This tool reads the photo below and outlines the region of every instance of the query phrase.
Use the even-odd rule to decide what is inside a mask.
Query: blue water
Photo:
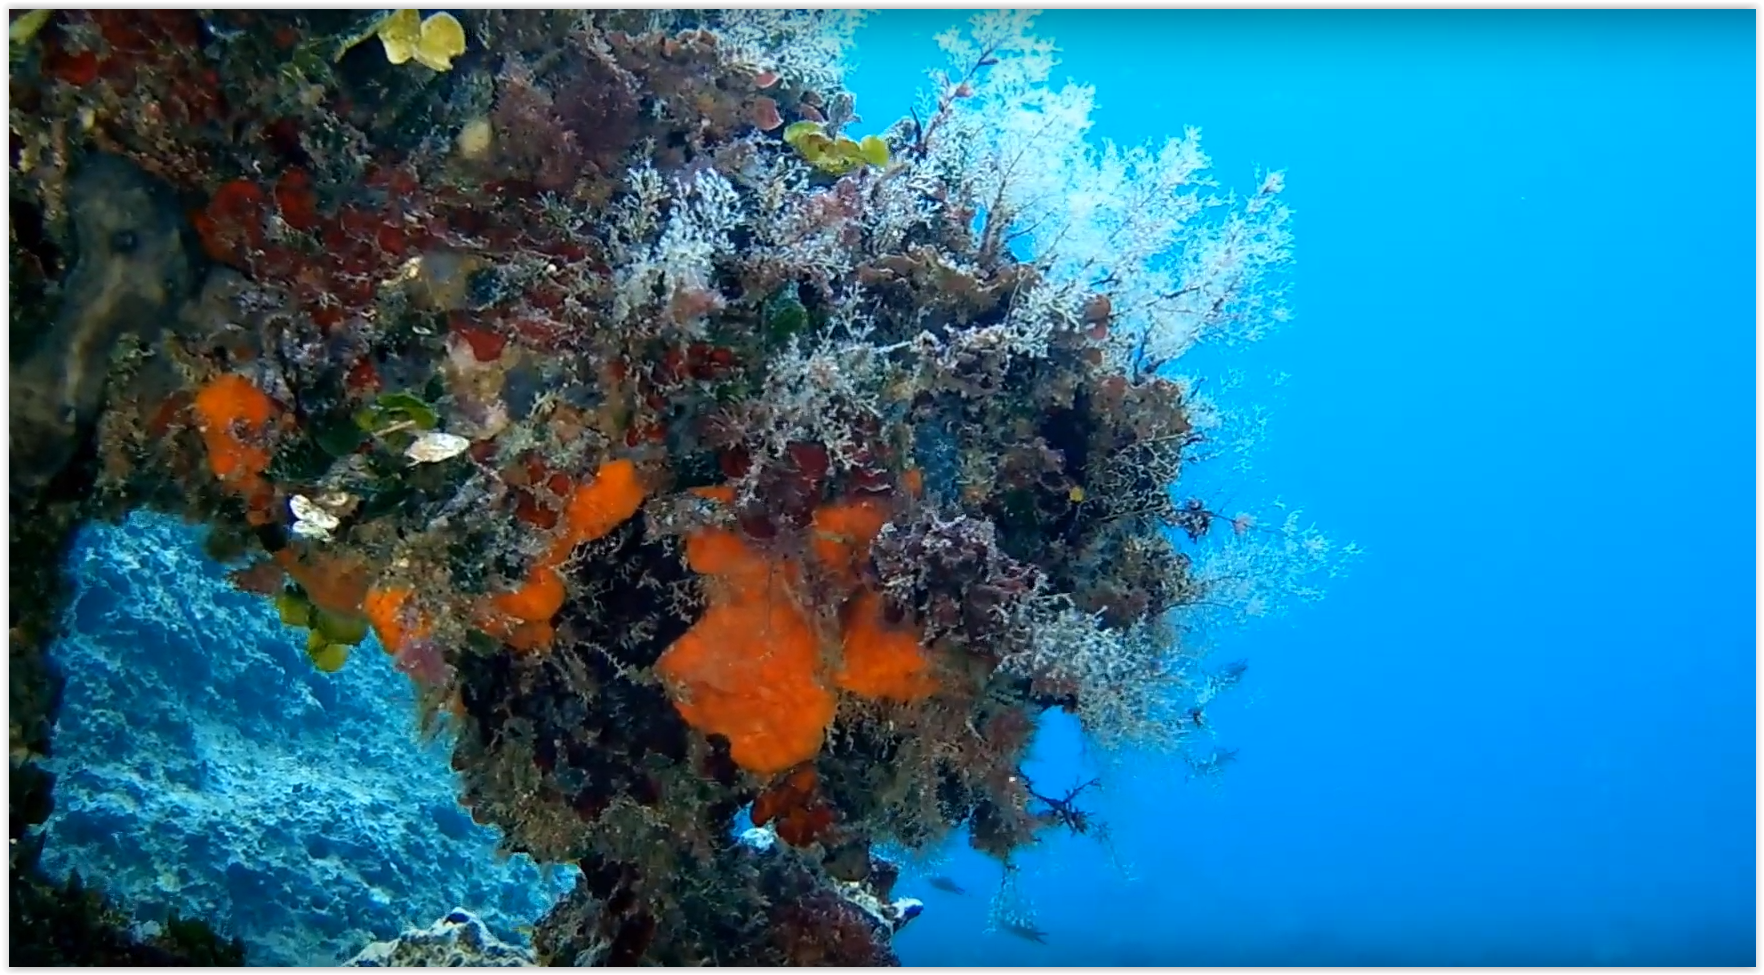
[[[1255,472],[1334,534],[1369,551],[1321,605],[1227,639],[1220,650],[1252,660],[1245,688],[1214,717],[1239,759],[1215,782],[1185,784],[1179,767],[1142,763],[1092,805],[1112,827],[1123,870],[1090,838],[1053,837],[1025,861],[1021,884],[1049,944],[983,934],[997,867],[959,847],[938,867],[971,890],[965,898],[929,891],[930,908],[897,942],[907,964],[1753,964],[1755,957],[1755,12],[1246,12],[1048,12],[1038,25],[1065,49],[1057,74],[1097,87],[1096,135],[1131,144],[1198,125],[1221,182],[1248,192],[1257,166],[1286,169],[1298,240],[1293,324],[1255,348],[1197,362],[1291,377],[1242,391],[1275,411]],[[903,116],[956,12],[894,11],[872,15],[849,80],[869,121]],[[1055,720],[1038,742],[1037,782],[1069,782],[1089,770],[1072,729]]]

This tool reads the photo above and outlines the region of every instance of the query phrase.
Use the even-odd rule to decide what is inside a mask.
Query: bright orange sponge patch
[[[235,429],[235,425],[254,432],[270,421],[275,407],[271,399],[242,376],[226,374],[216,378],[201,389],[195,397],[194,406],[200,421],[199,428],[208,451],[211,470],[222,482],[244,482],[262,473],[268,466],[270,457],[267,451],[244,441]]]
[[[687,563],[704,577],[708,609],[698,623],[664,652],[656,665],[682,718],[705,734],[722,734],[730,740],[732,758],[746,770],[767,776],[815,758],[836,708],[832,685],[867,697],[914,701],[931,695],[938,687],[916,631],[887,622],[879,594],[859,589],[845,605],[841,662],[829,685],[821,641],[792,594],[801,582],[801,567],[789,559],[771,559],[753,551],[735,532],[709,527],[687,537]],[[868,558],[868,547],[888,517],[880,502],[861,500],[828,504],[815,513],[810,547],[818,561],[850,589],[859,586],[859,568]]]
[[[569,501],[566,513],[571,546],[602,537],[633,516],[643,503],[644,493],[634,463],[626,458],[601,464],[593,481],[576,489]]]
[[[683,719],[706,734],[722,734],[731,741],[731,757],[744,768],[763,775],[781,771],[813,757],[820,749],[823,733],[835,713],[835,698],[819,679],[819,642],[807,619],[785,590],[792,577],[787,564],[776,563],[754,552],[732,532],[711,527],[688,537],[686,558],[693,569],[706,576],[706,594],[710,604],[702,618],[661,656],[656,665]]]
[[[515,591],[494,596],[492,602],[496,609],[513,618],[529,622],[547,621],[558,612],[566,601],[566,593],[563,580],[553,568],[541,565],[531,570],[524,585]]]
[[[883,619],[881,598],[875,592],[860,593],[847,607],[842,664],[834,678],[837,687],[869,697],[909,701],[928,697],[938,685],[929,672],[929,664],[917,635],[908,630],[892,627]]]
[[[672,645],[657,663],[657,671],[672,687],[675,706],[688,723],[706,733],[724,734],[731,743],[731,757],[742,767],[759,774],[776,774],[816,755],[835,710],[835,697],[816,679],[819,659],[818,641],[803,615],[780,593],[778,598],[761,597],[712,606],[694,627]]]

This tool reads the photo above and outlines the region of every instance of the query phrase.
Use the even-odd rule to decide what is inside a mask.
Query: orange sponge
[[[839,578],[848,582],[856,582],[858,569],[868,558],[870,545],[888,519],[888,512],[880,502],[872,499],[834,501],[816,510],[813,516],[811,546],[818,559]]]
[[[532,569],[522,587],[512,592],[500,594],[492,598],[492,606],[506,615],[522,621],[535,622],[548,620],[560,610],[567,599],[563,580],[554,569],[540,564]]]
[[[817,678],[819,657],[817,640],[805,617],[780,592],[775,599],[762,596],[711,606],[699,622],[660,657],[655,668],[669,687],[676,707],[687,723],[708,734],[723,734],[731,741],[731,757],[744,768],[759,774],[773,774],[815,757],[834,714],[835,698]]]
[[[569,500],[566,515],[573,544],[591,541],[603,536],[634,515],[643,503],[644,493],[634,463],[626,458],[605,463],[600,466],[593,481],[577,488]]]
[[[244,441],[234,429],[236,423],[250,430],[259,429],[271,419],[275,407],[269,397],[240,375],[225,374],[211,381],[196,394],[194,405],[200,421],[199,427],[208,451],[211,470],[222,481],[232,482],[254,477],[266,470],[270,459],[267,451]]]
[[[777,773],[816,756],[837,701],[826,679],[821,643],[808,617],[792,596],[800,587],[800,566],[792,560],[768,558],[749,547],[737,533],[721,528],[705,528],[687,537],[687,564],[706,578],[707,611],[697,624],[665,651],[655,666],[681,715],[696,729],[729,737],[732,756],[742,767],[759,774]],[[887,623],[879,594],[860,588],[844,608],[842,664],[832,676],[832,685],[868,697],[913,701],[929,696],[938,687],[916,633]],[[859,570],[889,513],[883,501],[867,498],[835,502],[815,511],[810,546],[817,559],[851,590],[860,586]],[[733,499],[727,490],[695,489],[702,496],[727,502]]]
[[[404,647],[409,640],[420,640],[429,634],[428,622],[419,616],[406,615],[405,608],[413,594],[409,588],[371,589],[362,600],[362,611],[373,625],[385,652],[396,653]]]
[[[578,545],[602,537],[636,514],[644,501],[644,491],[634,462],[622,459],[601,464],[592,482],[576,487],[570,497],[565,512],[566,531],[557,538],[548,552],[536,561],[522,585],[514,591],[491,596],[487,611],[480,606],[479,628],[520,650],[540,651],[548,647],[554,634],[550,622],[568,599],[563,578],[556,570]]]
[[[722,734],[730,740],[733,760],[750,771],[769,775],[815,757],[833,717],[837,700],[821,679],[820,645],[812,625],[788,593],[796,575],[790,562],[769,559],[748,547],[733,531],[709,527],[687,537],[687,562],[706,578],[707,609],[702,619],[663,653],[656,666],[681,716],[705,734]]]
[[[725,529],[709,528],[691,534],[687,539],[686,554],[689,566],[700,574],[715,577],[710,595],[712,599],[762,598],[773,584],[793,581],[795,577],[788,563],[769,560],[755,553],[733,532]]]
[[[205,385],[195,396],[192,404],[208,454],[209,465],[217,478],[246,499],[248,522],[260,525],[273,520],[268,512],[273,499],[273,489],[261,476],[271,460],[268,450],[242,437],[242,433],[254,435],[275,415],[275,403],[241,375],[223,374]]]
[[[846,607],[843,664],[833,678],[838,687],[869,697],[911,701],[927,697],[936,690],[936,682],[929,672],[929,663],[916,635],[906,630],[889,626],[883,617],[881,596],[865,590]]]

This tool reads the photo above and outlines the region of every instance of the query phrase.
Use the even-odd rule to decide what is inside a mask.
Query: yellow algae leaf
[[[369,627],[368,620],[364,617],[339,613],[314,606],[311,612],[311,627],[315,635],[322,635],[327,643],[346,645],[356,645],[365,640]]]
[[[389,63],[402,64],[414,56],[422,38],[422,24],[417,9],[404,9],[395,11],[380,22],[375,31],[381,41]]]
[[[38,7],[32,11],[27,11],[5,28],[5,38],[9,44],[27,44],[55,14],[55,7]]]
[[[315,629],[309,632],[306,649],[307,654],[314,666],[322,672],[333,673],[340,669],[346,661],[349,653],[349,647],[330,641],[323,633]]]
[[[462,25],[451,13],[439,12],[421,20],[416,9],[404,9],[395,12],[380,22],[376,30],[390,63],[400,64],[413,59],[436,71],[447,71],[451,66],[451,60],[466,50],[466,38]]]
[[[886,141],[876,135],[869,135],[859,142],[859,154],[865,162],[877,167],[886,167],[889,162],[889,151]]]
[[[450,70],[452,59],[466,51],[466,40],[463,27],[453,15],[445,12],[439,12],[423,20],[420,27],[420,37],[414,53],[415,60],[437,72]]]
[[[309,655],[315,667],[322,672],[333,673],[341,669],[346,662],[349,654],[348,647],[337,644],[328,644],[315,651],[309,651]]]
[[[835,175],[842,175],[855,169],[863,164],[862,150],[858,142],[842,135],[830,145],[822,162],[817,164],[822,170]]]
[[[812,135],[824,137],[821,124],[811,121],[798,121],[786,127],[783,134],[784,141],[789,145],[801,151],[801,142],[807,137]]]
[[[280,621],[289,626],[305,627],[309,625],[313,606],[303,598],[293,592],[285,592],[275,598],[275,603]]]

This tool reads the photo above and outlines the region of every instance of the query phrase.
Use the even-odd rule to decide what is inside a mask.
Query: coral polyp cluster
[[[66,391],[37,377],[80,372],[106,377],[101,405],[14,412],[14,673],[52,623],[54,557],[79,521],[151,506],[199,523],[240,587],[296,608],[321,669],[339,667],[368,630],[420,688],[427,722],[452,728],[465,805],[517,850],[583,867],[582,885],[539,926],[542,957],[750,964],[886,962],[886,929],[855,913],[841,887],[881,881],[878,843],[924,848],[961,829],[1000,860],[1072,817],[1030,791],[1019,768],[1039,711],[1061,706],[1098,734],[1180,745],[1201,731],[1191,709],[1221,687],[1177,640],[1177,615],[1246,582],[1246,560],[1211,579],[1174,529],[1199,524],[1171,491],[1214,416],[1165,365],[1198,335],[1261,315],[1259,274],[1285,258],[1277,177],[1220,225],[1203,227],[1181,179],[1198,151],[1171,151],[1164,196],[1069,234],[1079,251],[1059,251],[1040,178],[1023,168],[1021,119],[981,131],[996,103],[1039,88],[1047,55],[1017,15],[982,16],[924,117],[858,139],[854,99],[831,69],[854,21],[839,14],[485,11],[442,26],[329,12],[64,12],[42,25],[13,75],[13,330],[36,358],[14,363],[14,396],[60,405]],[[123,320],[103,291],[74,284],[144,258],[132,241],[169,222],[181,243],[152,250],[163,322]],[[1057,126],[1047,147],[1064,165],[1107,166]],[[744,809],[785,851],[763,858],[734,835]],[[77,450],[20,453],[60,434]],[[986,137],[995,165],[970,165]]]

